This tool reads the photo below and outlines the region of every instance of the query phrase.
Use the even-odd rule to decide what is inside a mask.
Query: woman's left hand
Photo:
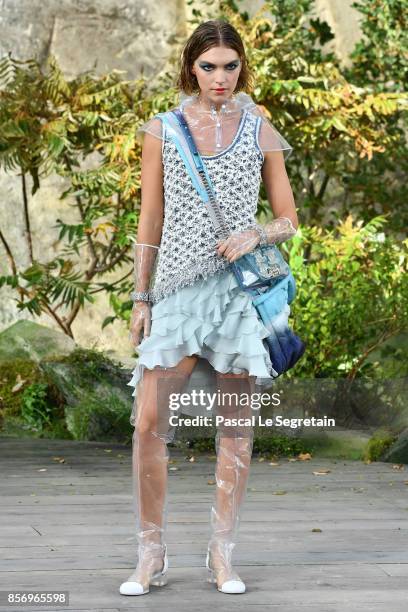
[[[260,236],[257,230],[253,229],[250,229],[239,232],[235,232],[225,239],[218,242],[216,246],[218,254],[227,258],[231,263],[243,255],[252,251],[260,242]]]

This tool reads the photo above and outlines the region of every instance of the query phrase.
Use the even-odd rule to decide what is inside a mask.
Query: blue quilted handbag
[[[270,333],[264,340],[268,350],[273,367],[279,375],[293,367],[305,352],[306,345],[293,331],[289,326],[288,319],[290,312],[289,304],[293,301],[296,293],[296,287],[295,280],[290,269],[285,276],[279,276],[274,279],[264,279],[261,268],[258,277],[251,283],[245,285],[245,273],[249,268],[247,255],[244,256],[232,263],[231,266],[242,289],[251,294],[253,303],[263,323]]]
[[[253,304],[260,318],[271,334],[263,340],[269,353],[273,368],[279,375],[292,368],[305,352],[306,344],[289,328],[288,319],[290,312],[289,304],[294,300],[296,292],[296,283],[289,266],[276,245],[258,245],[254,250],[229,264],[241,288],[251,294]],[[194,185],[208,208],[216,233],[221,230],[226,237],[229,233],[225,228],[220,210],[215,198],[212,183],[181,110],[175,110],[170,113],[176,117],[188,146],[190,157],[186,153],[186,149],[182,144],[165,113],[161,114],[164,122],[169,128],[174,142],[185,164]]]

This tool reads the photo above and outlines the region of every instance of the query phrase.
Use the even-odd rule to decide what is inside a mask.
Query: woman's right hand
[[[133,305],[131,318],[130,333],[134,346],[138,346],[142,340],[140,337],[142,332],[144,337],[150,336],[151,320],[151,306],[149,302],[137,301]]]

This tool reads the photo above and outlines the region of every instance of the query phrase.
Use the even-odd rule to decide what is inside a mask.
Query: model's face
[[[238,54],[235,50],[221,46],[217,46],[210,49],[199,56],[195,61],[192,67],[192,71],[196,76],[203,98],[219,105],[232,95],[235,89],[241,69],[241,62]],[[217,89],[223,89],[223,91],[217,91]]]

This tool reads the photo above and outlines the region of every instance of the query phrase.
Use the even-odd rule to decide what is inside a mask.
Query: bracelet
[[[136,301],[151,302],[150,293],[147,291],[132,291],[130,295],[131,299],[135,302]]]
[[[265,230],[261,224],[256,224],[254,228],[258,233],[260,236],[260,240],[259,245],[263,246],[268,244],[268,238]]]
[[[135,245],[136,246],[149,246],[155,248],[159,250],[160,247],[156,245],[153,245],[145,243],[140,243],[136,242]]]

